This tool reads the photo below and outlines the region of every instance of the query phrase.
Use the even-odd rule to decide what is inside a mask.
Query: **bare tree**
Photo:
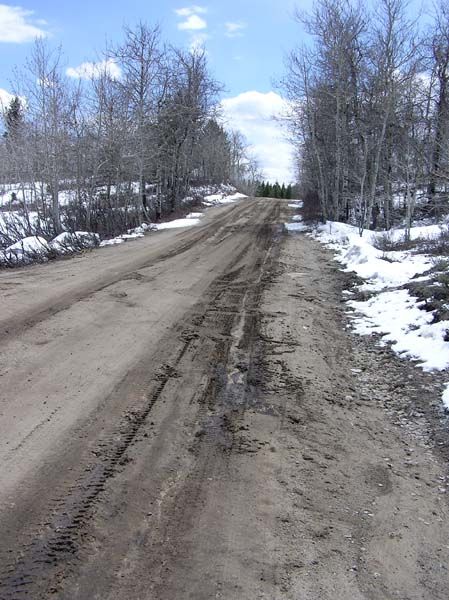
[[[446,2],[442,0],[436,5],[436,11],[430,41],[431,62],[432,73],[436,80],[437,92],[435,111],[433,146],[431,152],[431,161],[429,177],[428,192],[430,200],[434,203],[437,183],[449,158],[448,154],[449,148],[448,138],[449,130],[449,8]]]
[[[135,147],[135,159],[141,206],[144,216],[148,218],[148,209],[146,193],[146,174],[153,158],[152,151],[148,143],[149,131],[151,126],[155,121],[165,90],[165,81],[160,43],[160,31],[158,26],[150,27],[141,21],[135,28],[125,27],[125,41],[111,53],[114,58],[118,63],[122,71],[122,77],[118,84],[122,86],[123,96],[129,104],[132,119],[133,135]]]

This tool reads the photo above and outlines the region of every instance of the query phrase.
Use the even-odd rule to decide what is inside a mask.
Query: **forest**
[[[268,181],[263,181],[257,185],[255,195],[259,197],[275,198],[286,199],[291,199],[292,197],[293,189],[292,184],[285,185],[285,182],[280,185],[277,181],[273,184]]]
[[[318,0],[309,14],[296,12],[296,19],[305,26],[311,42],[291,50],[286,62],[286,73],[281,84],[290,106],[288,122],[295,149],[295,162],[306,210],[318,218],[357,224],[360,230],[382,228],[388,230],[397,222],[404,221],[408,231],[415,215],[437,218],[447,211],[449,175],[449,5],[443,0],[433,6],[432,13],[413,15],[405,0],[380,0],[371,7],[351,0]]]
[[[84,64],[84,71],[69,78],[65,69],[62,49],[53,49],[45,39],[36,40],[25,64],[16,70],[13,99],[3,110],[4,131],[0,141],[0,184],[6,192],[11,188],[6,209],[25,213],[20,222],[29,224],[21,235],[51,235],[78,229],[113,235],[179,210],[186,200],[195,202],[195,187],[224,183],[238,183],[242,187],[258,178],[256,166],[247,153],[245,140],[240,133],[224,127],[219,110],[219,94],[224,87],[210,74],[205,50],[185,50],[172,47],[162,41],[160,29],[141,22],[136,27],[124,27],[122,42],[106,49],[100,62]],[[2,247],[14,241],[11,224],[2,231]],[[30,220],[29,210],[38,216]]]

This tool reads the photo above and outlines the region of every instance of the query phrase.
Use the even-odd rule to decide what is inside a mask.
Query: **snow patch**
[[[45,238],[38,236],[30,236],[24,238],[8,247],[2,251],[1,256],[2,261],[12,264],[27,263],[36,258],[44,259],[49,252],[50,248]]]
[[[442,395],[443,404],[447,411],[448,409],[449,411],[449,384],[448,382],[447,386]]]
[[[432,323],[432,313],[421,310],[417,299],[410,295],[407,290],[400,289],[380,293],[364,302],[351,301],[347,302],[356,312],[356,316],[352,317],[355,331],[362,335],[377,333],[381,335],[384,342],[390,342],[394,351],[403,357],[419,361],[419,365],[424,371],[443,370],[449,367],[449,344],[444,340],[449,324],[443,321],[436,323]]]
[[[419,300],[402,287],[430,269],[434,263],[434,258],[411,251],[382,251],[375,247],[380,238],[387,234],[380,232],[364,231],[361,237],[357,228],[343,223],[329,222],[319,227],[311,235],[334,250],[337,259],[343,266],[343,271],[354,272],[365,281],[357,288],[374,294],[366,301],[348,301],[348,305],[355,311],[351,317],[355,332],[361,335],[379,334],[383,343],[390,343],[393,350],[400,356],[418,361],[418,365],[425,371],[440,371],[449,368],[449,342],[446,341],[449,324],[446,320],[433,323],[433,312],[423,311]],[[423,238],[427,239],[439,236],[444,228],[440,225],[412,227],[410,234],[411,239]],[[392,241],[404,240],[405,229],[395,229],[388,233],[388,238]],[[443,395],[443,403],[449,410],[449,383]]]
[[[294,222],[292,223],[284,223],[285,228],[290,232],[296,232],[307,231],[308,227],[302,223],[300,222]]]
[[[64,232],[60,234],[53,239],[49,243],[50,248],[59,253],[64,254],[71,253],[81,249],[82,248],[91,248],[96,246],[100,243],[100,238],[98,234],[82,231],[77,231],[75,232]]]
[[[200,218],[189,218],[185,217],[187,218],[176,219],[172,221],[161,223],[156,225],[157,230],[162,230],[176,228],[193,226],[200,223]]]
[[[204,196],[203,204],[207,206],[211,206],[219,204],[226,204],[235,202],[240,199],[248,197],[244,194],[238,192],[230,195],[224,193],[212,194]]]
[[[432,259],[424,255],[414,254],[408,251],[395,251],[385,252],[374,247],[374,243],[385,233],[366,231],[360,236],[356,227],[341,223],[329,222],[325,225],[319,226],[313,235],[335,251],[337,260],[346,266],[345,272],[355,272],[367,282],[361,289],[373,291],[380,291],[388,287],[399,286],[409,282],[412,278],[429,270],[432,266]],[[391,235],[398,235],[398,239],[403,239],[404,234],[403,230],[398,230],[403,233],[395,233]]]

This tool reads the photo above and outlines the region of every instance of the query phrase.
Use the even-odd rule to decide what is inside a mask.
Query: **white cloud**
[[[207,8],[197,5],[176,9],[174,11],[177,16],[182,19],[177,26],[179,30],[188,32],[190,35],[190,48],[193,50],[202,46],[209,37],[205,32],[208,25],[206,20],[198,15],[203,15],[207,13]]]
[[[181,8],[179,9],[175,9],[175,12],[178,16],[183,17],[188,17],[192,15],[199,14],[206,14],[207,12],[207,8],[200,6],[196,5],[194,6]]]
[[[195,14],[189,16],[186,20],[178,24],[178,29],[191,31],[192,30],[201,30],[207,28],[207,22],[201,17]]]
[[[256,91],[249,91],[230,98],[224,99],[221,103],[225,119],[230,127],[240,130],[245,136],[250,144],[252,153],[258,161],[265,177],[272,181],[287,182],[293,181],[294,175],[292,160],[292,147],[286,140],[280,124],[273,118],[284,115],[287,110],[287,103],[277,94],[273,92],[263,93]]]
[[[32,41],[36,38],[44,37],[48,34],[43,28],[47,23],[41,19],[33,22],[32,18],[34,11],[28,10],[18,6],[13,6],[0,4],[0,42],[13,43],[22,43]]]
[[[67,76],[78,79],[90,79],[98,77],[102,74],[105,73],[109,74],[112,78],[117,79],[121,76],[121,72],[120,68],[113,59],[108,59],[103,61],[93,62],[85,62],[76,67],[69,67],[66,71]]]
[[[225,28],[226,30],[225,35],[230,38],[239,37],[243,36],[242,30],[244,30],[247,26],[245,23],[241,22],[226,22],[225,24]]]

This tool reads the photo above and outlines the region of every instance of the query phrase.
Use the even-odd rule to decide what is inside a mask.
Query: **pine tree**
[[[286,193],[285,198],[289,200],[292,199],[292,188],[291,184],[289,184],[286,189]]]
[[[286,188],[284,183],[283,183],[281,188],[280,197],[284,199],[285,197],[286,199]]]
[[[23,123],[23,111],[22,104],[18,96],[15,96],[11,101],[9,105],[6,109],[4,114],[4,118],[6,130],[4,134],[4,137],[12,142],[17,136]]]

